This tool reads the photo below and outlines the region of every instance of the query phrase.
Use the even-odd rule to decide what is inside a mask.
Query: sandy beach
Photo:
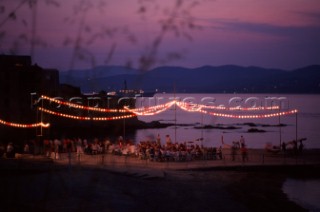
[[[320,179],[319,162],[314,157],[311,164],[306,159],[303,164],[290,164],[287,159],[284,165],[282,157],[280,164],[269,163],[261,164],[255,164],[253,157],[250,165],[228,161],[207,161],[206,164],[195,161],[188,164],[170,162],[170,164],[155,162],[138,161],[121,156],[111,157],[106,156],[103,162],[101,156],[86,155],[80,163],[75,160],[68,160],[67,155],[61,155],[59,161],[37,156],[21,159],[0,159],[2,171],[0,175],[1,187],[1,207],[6,211],[123,211],[234,211],[308,211],[289,200],[282,190],[282,184],[287,178],[308,179]],[[122,160],[126,163],[118,162]]]

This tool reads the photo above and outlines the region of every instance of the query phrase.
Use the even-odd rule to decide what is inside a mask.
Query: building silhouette
[[[127,99],[119,104],[119,96],[110,96],[105,92],[90,94],[82,94],[80,88],[65,84],[60,84],[59,79],[59,71],[55,69],[46,69],[41,67],[36,64],[32,64],[31,56],[0,55],[0,96],[2,99],[0,102],[0,119],[8,122],[29,124],[42,121],[50,123],[50,128],[40,133],[38,128],[32,129],[20,129],[0,124],[0,142],[4,142],[27,139],[31,139],[41,135],[42,138],[47,137],[54,137],[83,135],[105,133],[107,129],[117,134],[123,131],[123,120],[119,120],[100,122],[74,120],[41,113],[41,120],[37,107],[41,104],[50,109],[55,110],[60,110],[57,112],[78,116],[106,116],[106,114],[99,114],[92,111],[78,110],[65,106],[59,107],[49,102],[40,103],[39,99],[42,94],[51,97],[58,97],[66,101],[76,97],[81,100],[81,104],[85,105],[96,104],[103,108],[112,108],[121,109],[125,105],[135,106],[135,99]],[[134,128],[141,124],[136,117],[125,120],[127,128]],[[98,103],[93,102],[92,99],[98,99]],[[118,115],[115,113],[108,115],[113,116]]]
[[[33,93],[39,93],[51,96],[56,96],[59,92],[59,74],[58,70],[52,69],[43,69],[36,64],[32,65],[30,56],[22,56],[0,55],[0,97],[3,99],[0,102],[0,118],[10,122],[21,123],[31,123],[36,122],[31,99]]]

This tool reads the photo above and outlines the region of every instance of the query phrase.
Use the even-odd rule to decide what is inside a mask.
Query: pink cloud
[[[104,5],[97,1],[87,1],[90,7],[85,16],[85,25],[82,31],[79,29],[82,13],[74,14],[74,6],[82,2],[75,0],[61,1],[60,7],[45,4],[39,0],[37,19],[37,36],[48,44],[47,48],[38,47],[34,60],[40,64],[53,66],[60,56],[65,64],[57,63],[63,70],[70,66],[66,58],[71,58],[75,40],[81,35],[81,44],[97,58],[97,64],[102,63],[110,52],[110,49],[114,48],[114,56],[110,62],[120,64],[124,64],[130,59],[137,64],[137,58],[150,49],[161,32],[162,26],[158,22],[172,15],[178,23],[187,23],[188,18],[194,19],[196,24],[202,25],[202,30],[189,30],[186,24],[179,32],[172,30],[163,36],[157,50],[157,55],[163,59],[167,53],[176,51],[183,54],[183,59],[171,62],[170,64],[189,65],[199,65],[229,63],[246,64],[259,62],[262,66],[267,64],[266,55],[273,56],[272,52],[295,52],[295,48],[299,45],[301,62],[291,53],[287,57],[295,58],[295,64],[288,64],[289,59],[282,64],[277,62],[278,67],[298,66],[306,63],[301,55],[318,55],[320,50],[315,50],[319,45],[316,40],[305,42],[318,34],[319,18],[316,14],[320,11],[320,5],[317,0],[309,0],[308,4],[300,0],[284,0],[274,1],[252,0],[228,0],[204,1],[192,8],[191,15],[187,16],[183,9],[175,14],[171,11],[177,1],[171,0],[140,1],[141,5],[132,0],[108,1]],[[7,22],[2,28],[6,33],[5,41],[2,41],[2,51],[7,52],[13,39],[24,33],[30,37],[31,29],[30,8],[26,5],[17,11],[17,20]],[[5,0],[6,12],[17,6],[17,1]],[[250,61],[250,55],[254,55],[259,49],[268,51],[268,54],[258,54],[261,58],[255,56],[255,60]],[[30,42],[21,43],[21,52],[28,54]],[[189,1],[185,0],[183,5],[187,10]],[[309,61],[315,61],[319,58],[312,56]],[[187,34],[191,35],[193,42],[187,39]],[[286,45],[286,49],[279,48],[284,42]],[[0,20],[4,19],[5,13],[0,15]],[[22,23],[23,19],[29,23],[26,25]],[[83,62],[79,62],[78,66],[84,66]],[[48,58],[44,58],[47,51]],[[269,66],[274,66],[270,62]]]

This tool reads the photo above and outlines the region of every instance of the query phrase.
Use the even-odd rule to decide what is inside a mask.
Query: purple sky
[[[177,65],[191,68],[206,65],[219,65],[232,64],[246,66],[259,66],[269,68],[293,69],[313,64],[319,64],[320,58],[320,0],[312,0],[199,0],[199,4],[194,5],[192,0],[94,0],[39,0],[36,7],[30,7],[28,1],[14,0],[1,0],[0,5],[0,45],[1,53],[9,54],[11,50],[19,54],[30,54],[32,49],[30,43],[32,36],[36,41],[33,50],[33,62],[47,68],[56,68],[60,70],[66,70],[70,68],[87,68],[93,65],[125,65],[129,63],[134,67],[139,67],[142,55],[151,63],[147,68],[163,65]],[[35,28],[32,32],[32,18],[35,14]],[[6,18],[12,11],[16,13],[10,18]]]

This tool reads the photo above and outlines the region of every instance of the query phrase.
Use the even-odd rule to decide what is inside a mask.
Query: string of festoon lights
[[[261,106],[257,107],[242,107],[238,106],[234,107],[216,106],[199,104],[188,103],[180,101],[176,101],[176,104],[182,109],[184,109],[190,112],[191,111],[198,111],[202,109],[222,110],[237,111],[252,111],[271,110],[275,110],[279,109],[279,106],[275,106],[265,107]]]
[[[175,105],[181,109],[188,112],[197,112],[220,117],[233,118],[244,119],[265,118],[276,117],[299,113],[297,110],[293,110],[281,112],[265,114],[247,115],[241,115],[222,113],[212,112],[207,110],[244,111],[252,111],[275,110],[280,108],[278,106],[266,107],[253,107],[249,108],[233,107],[228,108],[223,106],[210,106],[199,104],[192,104],[180,101],[174,100],[164,104],[148,107],[144,107],[132,109],[124,105],[124,109],[113,109],[101,108],[85,106],[64,101],[45,96],[41,96],[42,99],[50,101],[59,104],[64,105],[78,109],[110,113],[125,113],[130,112],[131,114],[119,116],[103,117],[77,116],[53,111],[42,107],[38,107],[38,110],[49,114],[66,118],[80,120],[84,120],[103,121],[124,119],[131,118],[137,116],[149,116],[158,114],[163,112]],[[25,124],[9,122],[0,119],[0,124],[1,124],[13,127],[24,128],[30,128],[41,127],[48,128],[51,124],[41,122],[30,124]]]
[[[208,109],[221,110],[238,111],[254,111],[271,110],[278,110],[279,108],[279,106],[275,106],[265,107],[261,106],[257,107],[242,107],[238,106],[234,107],[216,106],[214,106],[202,105],[202,108]]]
[[[41,99],[50,101],[51,102],[61,105],[63,105],[71,107],[78,109],[94,111],[98,112],[115,113],[126,113],[127,111],[123,109],[114,109],[104,108],[94,107],[86,106],[69,102],[60,100],[58,99],[53,98],[43,95],[42,94]]]
[[[89,120],[98,121],[102,121],[115,120],[122,119],[131,118],[136,116],[136,114],[132,114],[119,116],[107,117],[99,117],[81,116],[76,116],[68,114],[62,113],[57,112],[40,107],[38,109],[43,112],[53,115],[62,117],[71,119],[87,121]]]
[[[53,115],[71,119],[87,121],[91,120],[96,121],[104,121],[115,120],[131,118],[136,116],[137,115],[133,113],[126,115],[107,117],[100,117],[82,116],[78,116],[57,112],[42,107],[38,107],[39,111],[40,111]],[[47,100],[54,103],[71,107],[82,110],[92,111],[104,113],[128,113],[128,111],[124,109],[115,109],[103,108],[86,106],[69,102],[53,98],[43,95],[41,97],[43,100]]]
[[[250,119],[263,118],[267,118],[283,116],[287,115],[294,114],[298,113],[298,110],[293,110],[282,112],[267,114],[248,115],[243,115],[227,114],[212,112],[210,112],[202,110],[200,112],[214,116],[230,118],[245,119]]]
[[[97,117],[81,116],[77,116],[61,113],[46,109],[42,107],[38,107],[38,110],[49,114],[58,116],[71,119],[82,120],[104,121],[123,119],[131,118],[136,116],[136,114],[131,114],[119,116],[105,117]],[[41,99],[56,103],[56,104],[63,105],[71,107],[78,109],[87,110],[106,113],[126,113],[129,111],[122,109],[114,109],[102,108],[85,106],[69,102],[63,101],[43,95],[42,94]],[[48,128],[50,125],[50,123],[45,123],[41,122],[29,124],[26,124],[10,122],[0,119],[0,124],[12,127],[23,128],[32,128],[41,127]]]
[[[167,110],[174,105],[178,106],[181,109],[188,112],[198,112],[210,115],[215,116],[230,118],[246,119],[259,118],[266,118],[282,116],[293,114],[297,113],[297,110],[293,110],[274,113],[263,114],[249,115],[239,115],[223,113],[211,112],[203,109],[217,110],[234,111],[258,111],[271,110],[275,110],[279,109],[279,106],[265,107],[254,107],[250,108],[232,107],[228,108],[223,106],[210,106],[198,104],[192,104],[180,101],[174,100],[165,104],[149,107],[145,107],[133,109],[127,108],[129,107],[124,107],[126,110],[139,116],[149,116],[158,114]]]
[[[133,113],[137,115],[144,116],[148,116],[155,115],[161,113],[165,111],[171,107],[175,104],[175,101],[172,101],[165,104],[154,106],[149,107],[145,107],[133,109],[131,109],[126,106],[124,106],[124,109],[129,112]]]
[[[49,113],[53,115],[57,115],[62,117],[75,119],[82,120],[112,120],[125,118],[129,118],[135,116],[149,116],[156,115],[165,111],[172,107],[174,105],[178,106],[181,109],[188,112],[199,112],[204,113],[215,116],[235,118],[263,118],[287,115],[298,112],[296,110],[274,113],[270,114],[248,115],[239,115],[219,113],[206,111],[204,109],[214,110],[237,111],[254,111],[275,110],[279,109],[279,106],[263,107],[246,107],[248,108],[240,107],[211,106],[200,104],[194,104],[188,103],[181,101],[173,100],[167,103],[159,105],[154,106],[131,109],[124,105],[124,109],[112,109],[93,107],[85,106],[69,102],[63,101],[43,95],[42,94],[41,98],[59,104],[64,105],[78,109],[88,110],[100,112],[118,112],[122,113],[129,112],[133,113],[135,115],[127,115],[111,117],[83,117],[60,113],[52,111],[42,108],[42,111]]]
[[[1,124],[12,127],[23,128],[31,128],[42,127],[47,128],[51,125],[49,123],[45,123],[41,122],[30,124],[24,124],[18,123],[8,122],[1,119],[0,120],[0,124]]]

